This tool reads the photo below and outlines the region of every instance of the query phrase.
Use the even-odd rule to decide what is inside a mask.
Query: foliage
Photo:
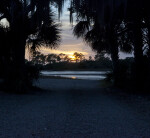
[[[85,60],[85,56],[81,53],[75,52],[70,58],[68,55],[61,53],[57,55],[58,54],[51,54],[45,55],[37,51],[35,52],[34,52],[32,56],[32,60],[33,64],[42,64],[40,65],[52,64],[58,62],[76,62],[74,61],[79,62],[83,62],[81,61]]]
[[[145,59],[143,64],[142,67],[143,68],[138,76],[134,76],[138,74],[136,74],[136,69],[135,62],[134,58],[128,58],[120,60],[119,61],[119,66],[120,64],[119,68],[120,67],[118,71],[118,80],[116,84],[115,85],[120,87],[127,88],[141,89],[144,90],[149,89],[150,81],[150,65],[149,60],[146,56],[144,57]],[[114,81],[114,76],[113,72],[109,72],[106,79],[109,81]],[[138,77],[138,81],[134,79],[137,77]]]
[[[41,68],[40,66],[36,66],[29,62],[26,62],[25,67],[23,72],[25,73],[23,74],[19,74],[19,72],[13,71],[16,69],[12,67],[11,68],[9,71],[9,74],[5,75],[4,78],[3,89],[6,91],[12,92],[14,91],[19,93],[23,93],[28,91],[28,90],[32,88],[33,85],[32,85],[34,81],[35,81],[39,78],[40,74]]]
[[[78,53],[76,51],[73,55],[75,58],[76,62],[80,62],[85,59],[84,55],[82,53]]]
[[[95,60],[91,60],[91,57],[89,60],[82,58],[77,62],[74,62],[77,60],[75,60],[71,62],[71,60],[63,60],[57,61],[57,59],[55,59],[55,62],[48,63],[43,66],[43,69],[48,70],[111,70],[112,67],[111,60],[107,57],[101,55],[101,58]],[[82,53],[82,57],[84,56]],[[79,55],[76,53],[75,53],[75,54]],[[80,53],[79,54],[80,56]],[[45,57],[46,59],[46,56]]]
[[[39,0],[1,0],[0,9],[0,23],[2,19],[6,21],[7,21],[8,26],[0,26],[0,63],[3,67],[2,72],[4,71],[6,72],[4,76],[7,82],[11,83],[11,80],[13,84],[9,84],[11,85],[15,85],[13,87],[17,89],[24,89],[28,87],[31,82],[31,76],[34,80],[34,74],[33,77],[30,72],[30,71],[33,73],[31,68],[29,69],[25,63],[25,49],[27,46],[30,50],[32,54],[36,50],[43,46],[50,48],[55,48],[59,45],[60,41],[60,33],[59,24],[55,23],[53,18],[53,14],[51,10],[52,6],[54,5],[58,7],[59,11],[60,12],[61,12],[61,8],[63,5],[63,0],[47,0],[43,1]],[[45,61],[41,61],[43,65]]]
[[[149,23],[150,17],[149,6],[148,0],[109,0],[105,1],[99,0],[100,1],[94,0],[88,0],[86,1],[82,0],[80,1],[76,0],[72,0],[72,6],[77,17],[77,24],[74,28],[74,36],[80,37],[92,47],[92,49],[100,53],[102,52],[106,52],[111,55],[112,60],[113,64],[113,75],[115,82],[118,82],[124,78],[126,78],[125,72],[126,67],[120,63],[119,58],[119,52],[121,51],[125,53],[134,53],[134,61],[132,75],[137,85],[139,85],[140,82],[145,81],[142,74],[141,72],[145,72],[145,67],[147,71],[149,68],[149,64],[142,64],[148,61],[146,59],[144,56],[145,55],[150,59],[149,53],[150,45],[149,41],[150,39],[150,21]],[[150,63],[150,60],[147,62]]]
[[[149,80],[150,48],[150,21],[149,0],[85,0],[70,0],[70,21],[73,22],[73,13],[76,13],[77,20],[77,24],[74,28],[74,34],[77,38],[81,37],[91,48],[100,54],[104,52],[111,55],[113,66],[113,77],[116,82],[120,82],[126,80],[134,80],[137,86]],[[7,74],[12,71],[8,70],[13,67],[14,74],[19,74],[21,79],[24,78],[25,71],[24,67],[25,57],[25,47],[28,46],[32,53],[36,50],[41,46],[46,46],[50,48],[56,48],[60,41],[60,34],[59,25],[53,21],[53,15],[51,11],[52,5],[58,8],[59,16],[62,10],[64,0],[47,0],[43,1],[39,0],[1,0],[0,9],[0,19],[6,19],[9,25],[6,27],[0,25],[0,63],[2,67],[3,65],[2,71],[7,71]],[[70,62],[68,56],[60,55],[56,57],[55,55],[48,55],[46,61],[45,55],[38,55],[34,60],[39,62],[34,64],[45,64],[49,63],[53,65],[54,61],[59,62]],[[119,60],[119,52],[121,51],[127,53],[134,53],[134,61],[131,68],[125,63]],[[76,62],[83,61],[83,54],[75,53]],[[81,66],[85,66],[83,63]]]

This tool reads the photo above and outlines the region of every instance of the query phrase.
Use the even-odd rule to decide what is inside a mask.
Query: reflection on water
[[[78,79],[75,77],[70,77],[73,79]]]
[[[76,79],[91,80],[102,80],[106,78],[105,76],[106,72],[107,71],[43,71],[41,72],[43,76],[59,77],[65,78]]]
[[[81,75],[79,74],[84,75],[90,75],[88,74],[93,75],[102,75],[103,73],[103,75],[107,72],[105,71],[42,71],[42,74],[53,75],[69,75],[74,74]]]

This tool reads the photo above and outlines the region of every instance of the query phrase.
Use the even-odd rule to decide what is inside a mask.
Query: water
[[[43,71],[41,72],[43,76],[58,77],[66,78],[75,79],[90,80],[102,80],[106,78],[105,76],[106,72],[107,71]]]

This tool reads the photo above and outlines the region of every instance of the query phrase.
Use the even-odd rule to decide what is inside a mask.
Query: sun
[[[76,56],[70,55],[69,58],[74,61],[75,61],[76,58],[74,57]]]

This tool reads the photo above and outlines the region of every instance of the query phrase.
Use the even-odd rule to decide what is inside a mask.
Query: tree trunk
[[[118,77],[119,73],[119,58],[118,51],[119,53],[118,48],[118,46],[117,45],[113,45],[112,43],[111,50],[111,57],[113,65],[113,69],[114,79],[114,84],[117,84],[118,82],[118,81],[119,75]]]
[[[25,37],[21,37],[21,35],[18,39],[18,42],[16,44],[15,55],[15,59],[17,67],[19,68],[22,67],[20,68],[24,67],[25,61],[25,49],[26,41]]]
[[[150,23],[149,19],[146,19],[146,21],[148,32],[148,50],[147,55],[150,63]]]
[[[143,78],[144,80],[143,71],[143,67],[144,69],[143,62],[143,48],[142,50],[143,46],[143,37],[141,28],[140,21],[136,21],[134,24],[133,28],[134,38],[134,50],[135,64],[135,68],[134,73],[135,71],[134,77],[136,81],[137,85],[142,84],[140,83],[144,81]]]
[[[18,32],[16,33],[17,32],[11,33],[15,35],[12,40],[13,50],[13,62],[12,66],[13,65],[9,71],[8,80],[8,84],[9,82],[12,88],[13,89],[18,92],[23,91],[27,88],[27,83],[26,79],[27,77],[25,63],[25,53],[26,37],[22,34],[25,32],[20,32],[16,31]]]
[[[119,78],[119,52],[117,40],[117,37],[114,31],[114,28],[113,27],[109,29],[111,30],[109,31],[110,35],[109,40],[110,38],[110,47],[111,57],[113,65],[113,70],[114,80],[114,84],[117,85]]]
[[[15,62],[16,68],[18,72],[19,77],[22,77],[19,79],[24,79],[25,75],[24,77],[25,73],[25,52],[26,38],[23,36],[19,36],[18,41],[18,43],[16,43],[15,56],[15,60],[16,64]]]

